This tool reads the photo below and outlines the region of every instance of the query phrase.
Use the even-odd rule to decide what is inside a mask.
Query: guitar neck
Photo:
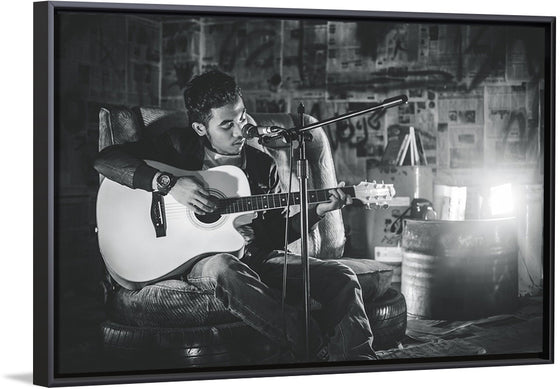
[[[284,208],[288,205],[300,205],[300,192],[293,192],[291,193],[268,194],[234,198],[218,199],[218,206],[215,213],[224,214],[253,211],[260,211],[264,210]],[[332,188],[328,189],[310,190],[307,192],[309,204],[328,202],[330,195],[329,191],[332,189],[340,189],[351,197],[355,197],[355,191],[353,186],[348,187]]]

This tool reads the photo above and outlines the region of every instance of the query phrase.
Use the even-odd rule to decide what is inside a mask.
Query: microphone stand
[[[307,362],[310,358],[309,338],[310,316],[310,284],[309,265],[308,242],[308,173],[308,162],[306,154],[306,142],[311,139],[311,134],[305,132],[300,130],[298,133],[298,140],[299,158],[297,162],[297,174],[299,182],[300,192],[300,220],[301,242],[301,251],[300,255],[302,264],[303,278],[304,304],[305,332],[305,354]],[[300,124],[300,129],[304,129],[304,106],[301,102],[298,107],[298,113]]]
[[[307,191],[308,169],[308,162],[306,154],[306,142],[312,140],[312,135],[307,131],[356,116],[371,112],[389,108],[406,103],[408,100],[407,96],[403,95],[391,98],[385,100],[381,103],[368,108],[321,121],[305,126],[304,119],[304,106],[301,102],[298,107],[298,118],[300,123],[295,128],[289,129],[280,129],[277,134],[270,136],[259,136],[259,143],[264,144],[267,142],[283,137],[288,144],[290,140],[298,140],[299,157],[297,163],[297,172],[300,189],[300,217],[301,239],[301,251],[300,255],[303,271],[304,308],[305,352],[306,360],[309,361],[310,357],[309,340],[310,318],[310,284],[308,242],[308,195]]]

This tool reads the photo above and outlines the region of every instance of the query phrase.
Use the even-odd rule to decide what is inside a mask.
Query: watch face
[[[171,180],[170,181],[170,177],[167,175],[161,174],[158,180],[160,185],[165,187],[169,185]]]

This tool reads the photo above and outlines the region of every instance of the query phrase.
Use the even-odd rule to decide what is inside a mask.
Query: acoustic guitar
[[[201,171],[187,171],[153,161],[145,161],[151,166],[178,176],[194,176],[207,183],[210,192],[218,204],[217,210],[212,214],[198,215],[189,210],[170,195],[165,196],[139,189],[133,189],[105,178],[99,188],[96,211],[98,242],[103,259],[110,274],[123,287],[134,290],[172,275],[182,272],[192,260],[214,253],[230,253],[241,258],[246,240],[235,230],[237,226],[251,223],[256,211],[281,208],[299,204],[300,193],[290,193],[251,195],[249,183],[243,171],[235,166],[222,166]],[[363,182],[358,185],[339,188],[366,205],[386,206],[395,193],[393,185]],[[309,204],[329,201],[329,189],[308,190]]]

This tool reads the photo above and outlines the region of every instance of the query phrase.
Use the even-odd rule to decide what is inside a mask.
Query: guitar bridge
[[[152,223],[154,227],[156,236],[157,238],[166,236],[166,229],[167,229],[165,213],[165,207],[164,196],[158,193],[152,192],[152,200],[150,212],[151,216]]]

